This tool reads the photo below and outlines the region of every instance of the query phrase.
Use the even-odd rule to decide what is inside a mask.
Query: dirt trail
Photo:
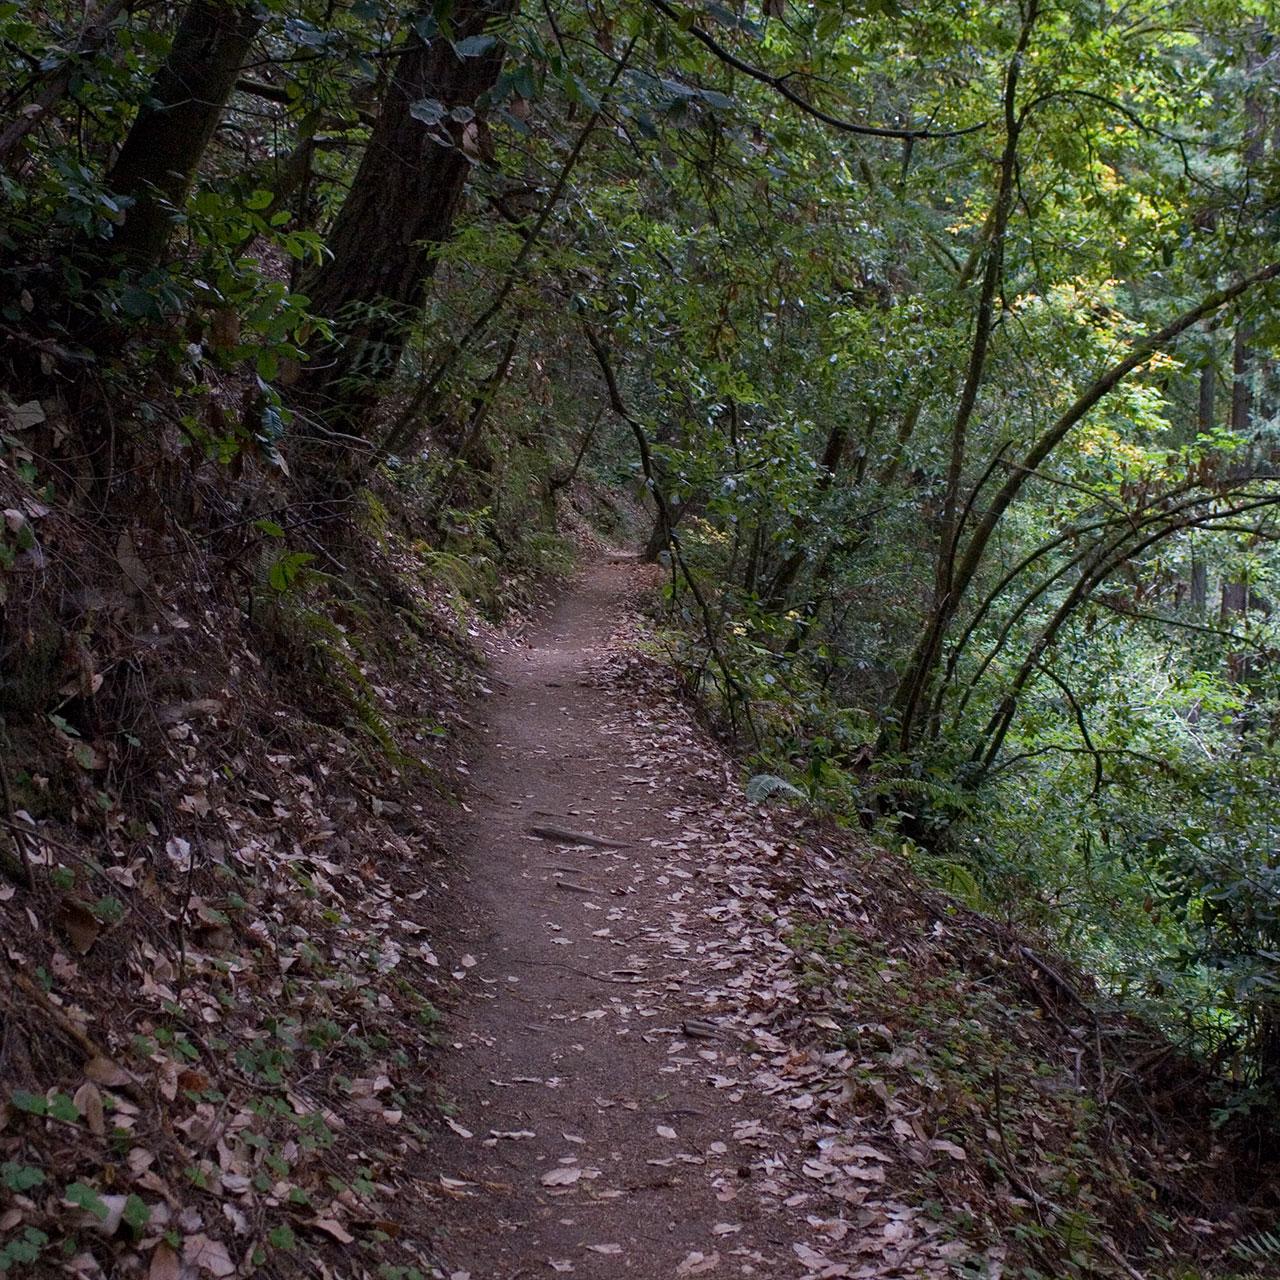
[[[654,777],[640,758],[640,728],[612,688],[613,632],[626,615],[628,589],[646,569],[617,559],[594,565],[527,643],[497,660],[498,693],[490,705],[486,754],[474,770],[476,810],[464,829],[471,919],[464,936],[465,1003],[452,1027],[452,1054],[442,1088],[458,1104],[454,1122],[473,1136],[449,1135],[435,1153],[442,1168],[470,1186],[448,1186],[438,1245],[451,1270],[485,1280],[572,1272],[583,1277],[784,1274],[795,1274],[794,1231],[774,1222],[753,1190],[751,1162],[733,1140],[734,1126],[754,1118],[740,1089],[708,1087],[709,1076],[731,1079],[741,1059],[713,1018],[706,1021],[699,958],[679,884],[692,874],[653,844],[678,837],[682,813],[718,790],[716,778]],[[619,850],[529,834],[535,826],[624,844]]]
[[[648,568],[616,558],[595,564],[524,643],[496,659],[497,692],[487,708],[486,749],[474,768],[473,811],[462,832],[465,922],[454,953],[463,996],[451,1025],[441,1093],[456,1104],[452,1125],[430,1152],[441,1179],[437,1249],[452,1280],[503,1280],[571,1272],[580,1277],[789,1276],[910,1276],[943,1274],[947,1261],[909,1224],[915,1211],[881,1197],[886,1154],[867,1146],[847,1148],[834,1113],[849,1055],[786,1043],[771,1033],[781,1007],[801,1020],[797,957],[785,942],[787,909],[775,891],[806,857],[744,805],[732,765],[700,734],[681,705],[627,666],[636,624],[632,598],[651,583]],[[616,842],[619,849],[530,833],[539,826]],[[843,913],[857,899],[836,888],[817,910]]]

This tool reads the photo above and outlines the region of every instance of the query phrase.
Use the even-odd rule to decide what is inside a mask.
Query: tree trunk
[[[105,182],[112,192],[131,199],[123,224],[109,244],[109,251],[122,254],[130,266],[144,271],[160,264],[199,163],[217,127],[251,45],[265,21],[257,4],[195,0],[185,10],[168,56],[154,78],[147,97]]]
[[[377,384],[397,367],[410,326],[420,309],[439,245],[448,239],[471,165],[464,147],[475,139],[475,125],[465,119],[500,74],[504,53],[500,39],[478,55],[461,57],[454,51],[459,42],[488,34],[494,25],[514,12],[517,0],[460,0],[452,15],[452,42],[439,35],[426,42],[417,32],[431,11],[409,22],[411,33],[390,83],[362,163],[327,241],[332,257],[301,285],[316,311],[335,323],[337,339],[316,355],[303,386],[316,411],[338,430],[358,431],[376,398]],[[416,105],[420,115],[445,113],[434,125],[413,113]],[[456,110],[464,121],[449,117]]]
[[[1198,396],[1197,425],[1198,434],[1207,437],[1212,433],[1216,420],[1215,399],[1217,370],[1214,361],[1210,360],[1201,371]],[[1191,552],[1189,591],[1189,603],[1192,613],[1202,619],[1207,614],[1208,592],[1208,578],[1207,563],[1201,550],[1193,545]]]
[[[646,563],[655,563],[662,553],[669,550],[673,533],[689,504],[670,500],[664,505],[659,505],[655,517],[655,521],[641,559]]]
[[[955,615],[963,588],[956,589],[956,574],[960,548],[962,493],[969,426],[976,410],[994,326],[995,306],[1002,278],[1006,234],[1014,205],[1019,143],[1024,120],[1016,105],[1020,72],[1038,14],[1038,0],[1030,0],[1024,10],[1017,46],[1006,70],[1003,97],[1004,137],[997,190],[989,223],[990,230],[979,298],[974,315],[974,331],[965,376],[952,426],[931,611],[916,654],[911,657],[891,709],[900,748],[905,751],[913,744],[917,712],[926,704],[947,630]]]

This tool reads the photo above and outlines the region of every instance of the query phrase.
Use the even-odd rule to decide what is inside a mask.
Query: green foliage
[[[49,1242],[49,1236],[38,1228],[27,1226],[19,1234],[0,1245],[0,1273],[11,1274],[22,1274],[22,1270],[10,1271],[16,1267],[23,1268],[38,1261]]]
[[[1269,1266],[1280,1262],[1280,1230],[1272,1232],[1258,1232],[1236,1242],[1232,1247],[1232,1253],[1242,1261],[1261,1266],[1265,1265]]]
[[[96,1189],[82,1182],[76,1182],[67,1186],[64,1193],[65,1200],[71,1205],[82,1209],[104,1223],[111,1213],[109,1207]]]
[[[0,1165],[0,1179],[10,1190],[21,1193],[43,1185],[46,1177],[41,1169],[11,1161],[7,1161]]]
[[[748,779],[745,789],[746,798],[749,802],[758,804],[766,801],[773,797],[778,796],[797,801],[802,801],[806,799],[805,793],[785,779],[773,774],[762,773],[754,775]]]

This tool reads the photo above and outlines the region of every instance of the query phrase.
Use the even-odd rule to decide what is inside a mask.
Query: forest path
[[[486,746],[472,770],[471,812],[460,834],[462,924],[452,952],[463,995],[449,1025],[440,1092],[455,1108],[451,1126],[427,1153],[439,1178],[436,1249],[450,1280],[503,1280],[569,1273],[584,1277],[941,1275],[942,1259],[922,1260],[903,1205],[855,1210],[882,1173],[876,1159],[837,1151],[866,1170],[843,1190],[825,1187],[833,1128],[814,1124],[817,1068],[768,1031],[775,1003],[792,1005],[797,966],[776,921],[763,939],[753,925],[752,897],[773,898],[767,884],[788,854],[764,820],[744,805],[733,767],[635,658],[636,594],[653,588],[653,569],[614,556],[591,565],[541,626],[494,661],[498,690],[487,706]],[[617,843],[618,849],[573,839],[574,832]]]

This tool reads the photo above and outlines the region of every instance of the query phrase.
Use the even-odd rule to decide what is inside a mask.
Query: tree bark
[[[1197,431],[1201,436],[1208,437],[1214,429],[1216,418],[1215,394],[1217,372],[1214,361],[1210,360],[1201,371],[1200,375],[1197,414]],[[1192,613],[1202,619],[1206,614],[1208,597],[1208,574],[1207,563],[1201,550],[1193,545],[1191,549],[1189,588],[1189,603]]]
[[[302,387],[314,406],[338,430],[358,431],[376,396],[377,383],[396,368],[434,268],[437,248],[449,237],[470,168],[463,140],[481,95],[495,84],[505,55],[500,39],[478,55],[462,57],[455,52],[457,42],[485,35],[516,10],[516,0],[463,0],[454,7],[450,41],[439,35],[425,41],[417,32],[430,10],[410,22],[410,34],[389,86],[368,146],[350,192],[326,241],[333,256],[301,284],[315,311],[335,323],[336,340],[316,354]],[[445,114],[434,126],[414,115],[415,104],[436,102]]]
[[[265,21],[255,4],[194,0],[185,11],[168,55],[152,82],[147,101],[138,114],[106,181],[113,193],[131,199],[123,224],[108,246],[109,252],[122,254],[129,265],[142,271],[160,265],[199,163],[217,127],[251,45]]]

